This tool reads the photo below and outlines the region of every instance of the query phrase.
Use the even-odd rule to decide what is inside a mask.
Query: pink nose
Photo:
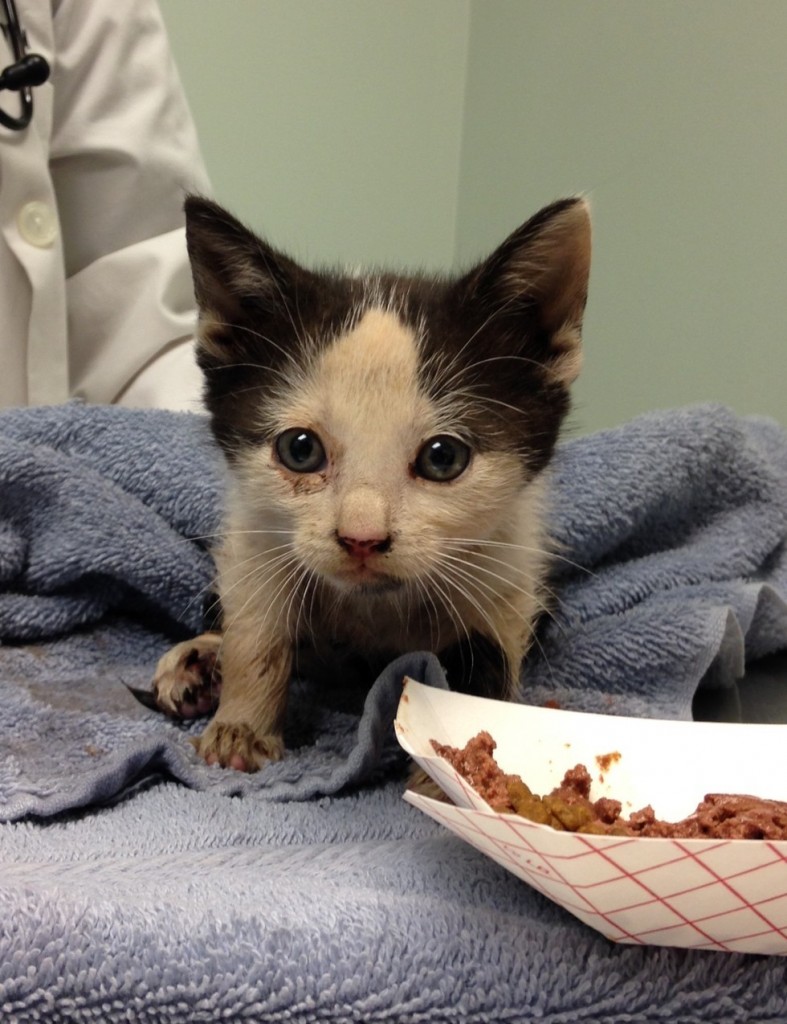
[[[337,534],[337,540],[340,546],[353,558],[364,559],[375,553],[385,553],[391,548],[391,537],[356,538],[348,537]]]

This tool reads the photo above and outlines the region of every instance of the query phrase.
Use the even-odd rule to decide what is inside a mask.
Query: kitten
[[[218,678],[222,687],[216,713],[197,745],[206,761],[249,771],[283,754],[282,721],[291,674],[343,673],[361,657],[369,683],[390,659],[423,648],[438,653],[452,689],[504,699],[513,695],[544,599],[543,583],[550,559],[543,512],[548,465],[581,362],[581,328],[589,275],[590,227],[587,205],[577,198],[555,202],[521,226],[495,252],[468,272],[451,279],[378,273],[357,277],[305,269],[261,240],[216,204],[194,196],[186,201],[188,244],[200,314],[198,352],[214,434],[229,464],[231,484],[217,564],[225,634],[209,633],[175,647],[159,662],[154,686],[160,708],[184,718],[213,709]]]

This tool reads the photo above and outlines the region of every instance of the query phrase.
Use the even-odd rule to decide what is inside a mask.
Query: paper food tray
[[[660,819],[678,820],[690,814],[707,792],[747,793],[766,798],[787,800],[787,733],[784,726],[681,722],[596,715],[505,703],[432,688],[407,679],[394,725],[401,745],[452,799],[455,806],[407,791],[407,800],[612,941],[767,954],[787,955],[787,841],[635,838],[567,833],[512,815],[494,813],[449,764],[434,754],[431,740],[460,747],[484,728],[497,742],[496,759],[504,771],[518,773],[534,792],[545,793],[560,783],[565,771],[581,761],[593,777],[591,798],[607,795],[623,802],[623,815],[651,803]],[[620,756],[608,763],[603,756],[612,752]]]

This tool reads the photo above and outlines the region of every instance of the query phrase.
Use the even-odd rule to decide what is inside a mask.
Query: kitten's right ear
[[[554,203],[540,211],[506,239],[502,245],[459,283],[465,295],[480,306],[499,332],[501,325],[513,326],[513,338],[527,338],[534,322],[548,340],[547,349],[536,356],[545,366],[554,380],[568,386],[578,374],[581,363],[581,329],[587,296],[591,249],[591,228],[588,204],[580,198],[569,198]]]
[[[191,264],[195,295],[200,313],[198,348],[202,363],[226,363],[249,357],[251,351],[258,351],[268,335],[268,328],[279,322],[291,323],[291,312],[299,290],[305,286],[309,273],[261,239],[218,204],[202,197],[190,196],[185,203],[187,247]]]

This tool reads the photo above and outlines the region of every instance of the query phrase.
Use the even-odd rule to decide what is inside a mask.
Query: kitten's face
[[[279,528],[291,530],[295,554],[303,566],[341,589],[360,587],[366,592],[388,592],[410,581],[433,582],[456,575],[452,562],[470,540],[487,538],[505,528],[526,475],[521,459],[512,451],[479,449],[462,418],[461,399],[455,394],[438,401],[429,395],[421,378],[422,340],[393,312],[374,307],[365,311],[354,326],[317,354],[280,392],[270,395],[264,417],[267,443],[247,448],[236,463],[242,489]]]
[[[587,208],[576,200],[554,205],[526,224],[487,260],[459,279],[445,280],[378,275],[361,279],[307,271],[264,244],[214,204],[192,198],[187,204],[189,244],[201,317],[199,353],[215,432],[232,465],[246,521],[268,531],[266,545],[271,552],[280,545],[296,556],[304,580],[319,579],[338,590],[385,594],[412,585],[463,590],[480,601],[488,584],[469,581],[466,557],[484,541],[513,545],[523,531],[522,517],[539,513],[524,500],[548,461],[568,403],[568,386],[578,371],[580,328],[587,286],[589,237]]]

